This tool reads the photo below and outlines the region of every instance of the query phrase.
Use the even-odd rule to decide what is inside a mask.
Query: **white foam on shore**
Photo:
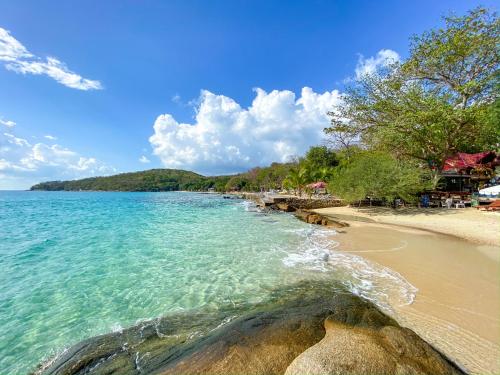
[[[339,245],[330,238],[334,232],[330,229],[311,226],[307,228],[293,231],[304,237],[304,241],[296,252],[290,253],[282,260],[286,267],[301,267],[314,271],[331,273],[334,280],[338,281],[344,285],[353,293],[371,301],[384,310],[390,312],[393,306],[407,305],[413,302],[418,289],[410,283],[400,274],[388,268],[353,254],[334,250]]]

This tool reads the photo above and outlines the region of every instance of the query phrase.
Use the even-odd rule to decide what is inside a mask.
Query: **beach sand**
[[[340,243],[336,250],[350,252],[395,270],[419,290],[414,301],[411,305],[394,306],[392,314],[400,324],[410,328],[469,372],[480,374],[500,374],[500,247],[496,245],[500,220],[500,216],[467,210],[428,214],[416,211],[407,215],[400,212],[393,215],[386,209],[375,209],[359,213],[356,209],[342,207],[315,210],[320,213],[348,222],[350,226],[340,230],[331,238]],[[414,229],[408,227],[418,227],[434,231]],[[399,226],[384,224],[380,222],[403,225]],[[466,241],[458,237],[466,238],[476,242]],[[496,227],[496,232],[492,231],[491,226]],[[435,233],[442,232],[449,235]]]
[[[334,207],[330,208],[318,209],[314,211],[324,215],[335,217],[344,221],[365,219],[367,222],[371,222],[404,226],[423,229],[460,237],[472,241],[489,245],[500,246],[500,213],[479,211],[475,208],[459,209],[433,209],[401,208],[397,210],[383,207],[368,207],[359,209],[351,207]],[[498,257],[500,252],[496,252],[494,256]]]

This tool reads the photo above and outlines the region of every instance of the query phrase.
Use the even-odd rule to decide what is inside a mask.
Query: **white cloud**
[[[143,163],[150,163],[150,161],[146,156],[142,155],[139,159],[140,162]]]
[[[355,71],[356,77],[358,79],[365,75],[370,75],[375,73],[381,68],[386,67],[393,63],[400,62],[400,57],[398,53],[392,50],[388,49],[381,49],[376,55],[376,56],[365,59],[363,55],[360,55]]]
[[[84,157],[76,152],[57,144],[49,145],[40,142],[32,144],[27,140],[9,133],[2,133],[0,137],[0,189],[11,188],[26,188],[38,182],[50,180],[71,179],[114,173],[115,169],[103,163],[92,157]]]
[[[19,138],[9,133],[4,133],[3,135],[5,136],[6,142],[11,144],[14,145],[21,146],[25,146],[29,147],[30,145],[28,141],[22,138]]]
[[[286,90],[281,91],[277,90],[268,93],[261,89],[255,89],[256,96],[250,107],[244,108],[227,96],[214,94],[206,90],[201,93],[194,124],[178,123],[170,113],[158,116],[153,127],[154,133],[149,139],[155,153],[166,167],[188,169],[207,174],[230,173],[244,170],[257,165],[267,165],[275,161],[287,162],[294,156],[301,155],[312,145],[320,143],[323,138],[323,129],[329,125],[328,113],[340,100],[340,93],[336,90],[320,94],[316,93],[310,88],[304,87],[298,99],[293,92]]]
[[[44,135],[44,139],[45,138],[49,140],[53,140],[51,141],[57,140],[57,137],[50,135]]]
[[[52,57],[48,57],[44,60],[32,54],[17,40],[6,30],[0,27],[0,61],[4,61],[6,69],[23,74],[46,75],[52,78],[58,82],[68,87],[83,90],[103,89],[100,81],[86,79],[68,69],[65,64],[56,58]]]
[[[7,127],[11,127],[10,128],[15,126],[17,124],[13,121],[9,120],[5,120],[1,118],[0,119],[0,124],[1,124]]]

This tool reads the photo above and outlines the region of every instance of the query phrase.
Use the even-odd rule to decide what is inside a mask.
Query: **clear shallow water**
[[[291,284],[304,279],[329,278],[339,280],[353,291],[383,305],[389,297],[408,304],[415,291],[398,275],[353,256],[328,251],[330,232],[301,222],[290,215],[278,213],[267,215],[257,212],[246,202],[224,199],[214,195],[175,192],[165,193],[0,192],[0,338],[0,373],[26,373],[44,359],[85,338],[130,326],[140,321],[176,312],[232,304],[236,306],[259,302],[278,286]]]

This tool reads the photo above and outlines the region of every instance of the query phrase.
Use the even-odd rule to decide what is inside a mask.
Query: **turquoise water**
[[[226,200],[216,195],[176,192],[158,193],[0,192],[0,374],[24,374],[34,369],[37,364],[80,340],[170,313],[222,305],[260,302],[273,288],[306,279],[332,277],[339,279],[352,290],[363,296],[377,298],[373,274],[363,272],[370,267],[350,256],[329,253],[325,239],[333,233],[301,222],[286,213],[263,214],[254,210],[249,203],[238,200]]]

